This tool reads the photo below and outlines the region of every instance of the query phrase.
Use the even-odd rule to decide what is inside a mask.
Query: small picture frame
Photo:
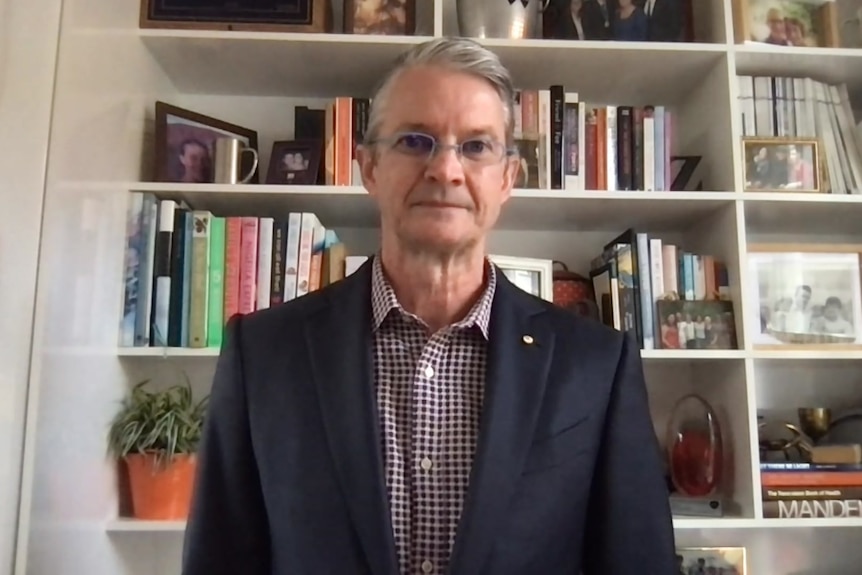
[[[332,15],[331,0],[257,0],[253,3],[229,2],[222,0],[197,0],[190,2],[183,0],[141,0],[139,23],[140,28],[192,29],[203,30],[308,33],[324,33],[332,31]]]
[[[538,155],[539,141],[535,138],[524,137],[515,139],[515,144],[518,151],[519,169],[517,178],[514,187],[518,189],[535,189],[539,188],[539,153]]]
[[[733,302],[728,300],[691,300],[663,299],[656,302],[656,318],[659,337],[657,346],[661,349],[687,349],[692,350],[715,349],[728,350],[737,349],[736,326],[734,315]]]
[[[415,0],[344,0],[344,33],[351,34],[386,35],[394,35],[411,36],[415,34],[416,18],[416,11]]]
[[[736,43],[752,43],[792,47],[840,47],[840,41],[836,3],[830,0],[733,0],[734,30]]]
[[[191,183],[210,183],[214,181],[213,165],[215,140],[226,136],[240,139],[245,146],[256,150],[258,146],[258,135],[256,131],[157,100],[155,104],[155,180],[162,182]],[[248,156],[243,157],[241,173],[247,174],[253,166]],[[249,183],[258,183],[260,170],[256,169]]]
[[[742,138],[744,181],[744,192],[805,192],[818,193],[824,190],[821,176],[820,147],[818,138],[750,137]]]
[[[316,140],[292,140],[290,141],[277,141],[273,144],[266,181],[267,184],[284,185],[316,185],[320,159],[320,142]]]
[[[677,568],[675,573],[685,574],[694,573],[702,574],[720,573],[727,575],[747,575],[746,552],[745,547],[684,547],[676,549]]]
[[[747,258],[749,299],[751,307],[749,316],[752,320],[753,346],[759,349],[786,349],[791,346],[795,349],[858,349],[862,344],[862,251],[862,245],[840,245],[757,244],[749,246]]]
[[[545,259],[496,255],[492,255],[488,258],[495,264],[512,283],[531,294],[542,299],[553,302],[553,260]]]

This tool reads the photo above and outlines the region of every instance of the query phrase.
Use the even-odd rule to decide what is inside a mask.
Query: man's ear
[[[376,193],[376,180],[375,173],[376,161],[375,152],[373,148],[362,145],[358,145],[356,151],[357,160],[359,164],[361,177],[363,185],[372,196]]]

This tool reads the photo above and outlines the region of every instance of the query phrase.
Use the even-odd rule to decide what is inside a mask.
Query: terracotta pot
[[[195,474],[196,460],[194,454],[175,455],[170,463],[164,462],[157,466],[155,462],[155,455],[129,454],[126,458],[132,500],[133,516],[138,519],[155,520],[185,520],[188,515]]]

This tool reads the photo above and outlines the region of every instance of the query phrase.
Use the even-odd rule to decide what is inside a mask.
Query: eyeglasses
[[[517,154],[517,148],[508,148],[502,143],[490,137],[478,137],[469,139],[453,145],[440,144],[434,136],[419,132],[401,132],[388,137],[370,141],[369,145],[381,144],[400,154],[425,161],[430,160],[436,152],[451,149],[455,151],[459,159],[478,165],[489,165],[500,161],[503,157]]]

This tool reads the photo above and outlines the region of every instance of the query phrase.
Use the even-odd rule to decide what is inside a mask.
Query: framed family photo
[[[832,0],[733,0],[734,28],[737,43],[759,43],[783,46],[808,47],[839,47],[840,37],[835,4]]]
[[[256,150],[258,146],[258,135],[256,131],[157,100],[155,107],[155,176],[157,181],[166,182],[199,183],[212,183],[214,179],[213,166],[215,141],[219,138],[230,137],[239,139],[245,146]],[[245,174],[249,173],[253,167],[244,157],[241,172]],[[250,183],[258,183],[258,171],[255,167]]]
[[[301,185],[316,185],[320,158],[320,142],[315,140],[297,140],[295,141],[274,141],[266,180],[266,184]]]
[[[759,348],[784,348],[791,346],[815,349],[858,348],[862,343],[862,264],[862,245],[779,245],[750,245],[747,260],[749,279],[749,300],[754,307],[749,315],[757,322],[752,327],[754,345]]]
[[[747,575],[745,547],[691,547],[689,548],[677,548],[676,552],[677,568],[677,574],[696,574]]]
[[[415,0],[344,0],[344,32],[348,34],[393,35],[413,35],[415,31],[416,11]]]
[[[676,300],[667,299],[656,301],[656,312],[660,338],[659,349],[720,349],[724,350],[737,349],[736,326],[734,318],[733,302],[726,300]]]
[[[824,188],[821,177],[820,147],[817,138],[777,138],[747,137],[742,139],[743,145],[745,191],[764,192],[822,192]]]
[[[544,259],[495,255],[490,255],[489,259],[500,268],[504,275],[513,283],[525,291],[548,301],[553,301],[553,261],[549,259]]]

